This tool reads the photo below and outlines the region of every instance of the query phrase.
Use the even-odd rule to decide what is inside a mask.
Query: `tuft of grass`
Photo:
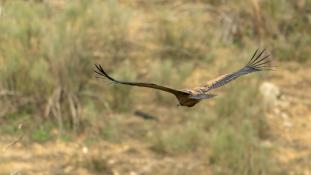
[[[273,47],[275,48],[273,54],[281,61],[292,61],[292,60],[303,63],[310,59],[309,56],[311,52],[309,47],[308,47],[311,43],[311,34],[309,38],[308,34],[303,35],[307,37],[300,38],[300,34],[291,34],[288,38],[280,37],[278,42],[272,43]]]
[[[13,135],[18,133],[19,131],[18,125],[14,125],[10,124],[8,125],[4,125],[1,129],[1,133]]]
[[[211,137],[210,142],[211,150],[212,150],[210,159],[211,163],[215,164],[221,167],[219,174],[258,174],[265,173],[269,174],[271,170],[271,160],[269,156],[269,151],[265,148],[261,146],[260,141],[257,136],[256,131],[253,127],[251,122],[246,121],[242,121],[239,126],[233,126],[229,123],[222,123],[215,128]]]
[[[49,128],[41,127],[39,128],[38,128],[32,131],[31,136],[32,140],[39,142],[44,142],[50,140],[52,137],[50,133],[50,129]]]
[[[113,118],[107,119],[104,125],[100,130],[100,134],[101,134],[103,138],[109,141],[114,142],[120,141],[122,131],[121,130],[120,119],[118,118],[116,118],[120,116],[114,116]]]
[[[157,62],[153,64],[153,68],[151,71],[152,80],[153,79],[159,84],[174,87],[172,86],[177,86],[179,77],[176,71],[176,69],[173,65],[173,62],[170,60],[165,60],[161,63]],[[155,91],[156,96],[156,101],[162,103],[168,104],[173,103],[173,98],[167,97],[167,94],[163,94],[165,93],[159,91]]]
[[[267,42],[274,47],[275,52],[275,57],[282,61],[288,61],[293,60],[299,62],[305,62],[308,58],[311,52],[309,45],[311,44],[311,35],[309,31],[311,30],[310,20],[308,20],[308,6],[311,6],[310,2],[305,1],[305,2],[293,2],[281,0],[277,0],[275,1],[264,1],[261,3],[262,15],[268,28],[266,28],[268,35],[272,36],[274,40],[270,40]]]
[[[272,161],[269,156],[269,150],[261,145],[261,140],[266,139],[269,135],[269,129],[265,121],[265,117],[262,102],[257,88],[258,86],[256,81],[250,82],[239,80],[241,84],[235,84],[234,87],[230,88],[230,93],[226,93],[225,97],[219,97],[216,102],[216,106],[215,114],[220,118],[216,120],[212,129],[212,136],[210,142],[211,150],[212,154],[211,158],[211,162],[221,167],[220,174],[254,174],[269,173],[273,170]]]
[[[268,137],[269,133],[269,130],[265,120],[265,115],[261,97],[258,88],[259,86],[256,80],[252,82],[240,79],[239,82],[230,87],[230,92],[226,92],[224,96],[216,98],[216,102],[215,109],[216,116],[218,116],[220,121],[222,120],[230,123],[234,126],[239,126],[241,121],[251,121],[257,134],[257,136],[264,138]]]
[[[60,136],[60,139],[65,142],[69,142],[73,141],[73,140],[72,136],[64,134]]]
[[[109,105],[113,110],[122,112],[126,112],[130,111],[134,101],[134,94],[132,91],[132,86],[129,86],[111,83],[109,89],[110,92],[108,96],[109,100]],[[116,79],[130,81],[136,78],[136,73],[133,68],[129,62],[126,62],[120,66],[124,68],[117,72]]]
[[[178,154],[184,153],[191,152],[195,151],[196,149],[205,144],[206,144],[206,139],[204,129],[196,123],[192,123],[190,122],[182,126],[176,126],[171,128],[167,130],[158,131],[153,134],[151,138],[152,148],[156,151],[161,153]]]
[[[206,51],[211,43],[211,36],[205,25],[202,24],[202,21],[199,20],[203,14],[199,12],[195,12],[191,11],[190,15],[184,14],[178,15],[171,13],[171,9],[165,9],[161,11],[160,17],[157,21],[155,40],[156,40],[158,46],[160,46],[157,52],[156,52],[161,58],[168,59],[178,60],[183,59],[203,59],[207,56]]]
[[[131,11],[130,9],[120,5],[118,1],[112,0],[110,0],[105,3],[106,9],[106,14],[103,14],[104,18],[103,20],[105,25],[104,35],[105,39],[105,43],[103,43],[103,49],[104,53],[108,53],[107,57],[112,59],[114,63],[120,60],[128,59],[130,55],[131,48],[134,43],[131,43],[129,37],[129,24],[131,16]]]

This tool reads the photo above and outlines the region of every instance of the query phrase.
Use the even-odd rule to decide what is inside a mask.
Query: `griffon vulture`
[[[209,93],[212,89],[218,88],[241,76],[251,73],[260,71],[271,70],[271,60],[269,59],[270,55],[264,55],[265,49],[258,53],[258,48],[253,55],[248,63],[242,68],[230,74],[225,74],[218,77],[212,80],[211,80],[199,87],[194,88],[190,89],[179,90],[159,85],[152,83],[136,82],[120,81],[113,78],[107,74],[104,70],[101,65],[94,64],[98,70],[94,70],[96,73],[118,84],[151,88],[164,91],[175,95],[179,102],[178,106],[183,106],[192,107],[196,104],[202,100],[212,98],[217,95]]]

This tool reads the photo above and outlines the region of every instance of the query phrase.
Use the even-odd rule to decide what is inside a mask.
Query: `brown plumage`
[[[203,99],[207,99],[215,97],[216,95],[208,93],[211,90],[220,87],[241,76],[254,72],[262,71],[267,70],[271,70],[271,60],[269,60],[270,55],[263,56],[264,50],[262,50],[259,54],[257,49],[250,60],[246,66],[237,71],[230,74],[226,74],[209,81],[202,86],[198,87],[192,89],[178,90],[163,86],[158,85],[153,83],[133,82],[122,81],[116,80],[107,74],[100,65],[95,65],[98,70],[94,70],[96,73],[118,84],[121,84],[135,86],[151,88],[161,90],[175,95],[179,102],[178,106],[179,105],[183,106],[192,107]]]

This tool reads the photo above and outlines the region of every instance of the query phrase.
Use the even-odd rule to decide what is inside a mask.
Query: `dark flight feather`
[[[243,75],[245,75],[254,72],[260,71],[271,70],[271,60],[269,60],[270,55],[262,56],[265,51],[266,50],[262,50],[257,56],[258,49],[257,49],[252,57],[246,66],[245,66],[241,69],[233,73],[222,76],[222,78],[216,78],[216,81],[212,82],[210,86],[206,89],[206,92],[212,89],[218,88]]]
[[[115,79],[108,75],[103,69],[101,65],[99,65],[95,64],[95,65],[97,69],[93,71],[102,76],[103,76],[116,83],[121,84],[129,85],[134,86],[144,87],[156,89],[164,91],[171,93],[175,95],[189,95],[188,93],[178,90],[177,90],[163,86],[162,86],[152,83],[135,82],[121,81]]]

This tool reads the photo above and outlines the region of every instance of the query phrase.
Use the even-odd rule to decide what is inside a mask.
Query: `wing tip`
[[[95,70],[93,69],[94,72],[111,80],[115,82],[118,82],[115,80],[106,73],[100,64],[94,64],[97,70]]]
[[[261,49],[257,48],[252,57],[246,66],[254,69],[258,71],[262,71],[271,70],[276,67],[272,66],[271,55],[269,54],[263,54],[266,52],[266,48],[263,48],[259,53],[257,52]]]

